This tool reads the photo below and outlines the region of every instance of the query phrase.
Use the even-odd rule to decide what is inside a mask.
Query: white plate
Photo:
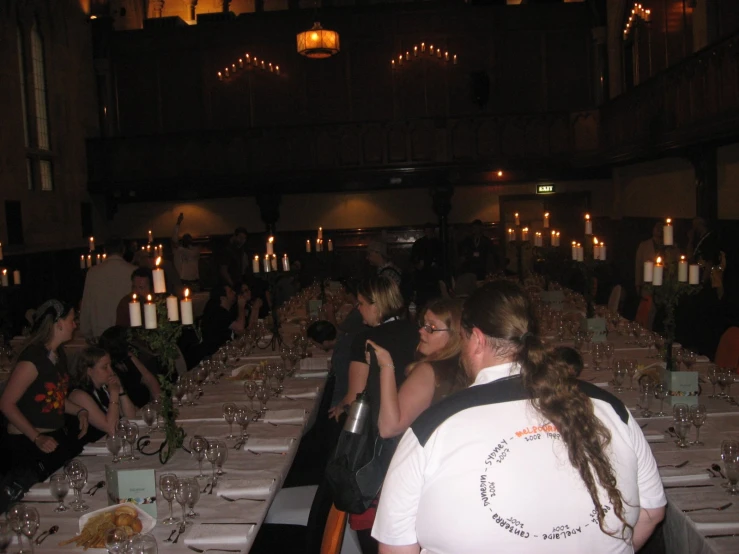
[[[156,526],[156,520],[133,503],[123,503],[112,506],[110,506],[82,515],[79,520],[79,529],[81,533],[85,525],[90,518],[105,512],[112,512],[123,506],[131,507],[135,509],[142,524],[142,529],[141,533],[148,533]]]

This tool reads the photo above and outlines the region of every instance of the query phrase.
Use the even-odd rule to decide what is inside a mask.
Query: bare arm
[[[329,416],[338,420],[343,411],[344,406],[352,403],[356,398],[357,394],[361,393],[366,386],[369,372],[369,365],[355,361],[351,361],[348,372],[349,380],[348,390],[346,396],[335,406],[329,410]]]
[[[140,373],[142,382],[148,389],[152,398],[158,398],[160,394],[160,386],[158,381],[156,378],[137,357],[131,355],[130,358]],[[126,413],[125,406],[121,405],[124,409],[124,415],[127,417],[133,417],[135,413],[130,415]]]
[[[6,417],[11,424],[32,441],[37,437],[39,433],[20,410],[17,406],[17,403],[29,387],[38,376],[38,372],[34,363],[23,361],[17,364],[10,376],[4,391],[0,400],[0,410]]]
[[[379,545],[379,554],[420,554],[420,548],[418,544],[398,546],[388,545],[381,543]]]
[[[250,329],[255,327],[257,323],[259,316],[259,312],[262,305],[262,301],[259,297],[252,303],[251,310],[249,320],[247,324],[247,328]]]
[[[69,399],[76,405],[87,410],[90,423],[96,428],[108,434],[112,434],[119,417],[119,407],[117,398],[114,402],[111,397],[111,403],[108,409],[108,413],[103,412],[91,396],[86,392],[76,389],[70,393]]]
[[[239,295],[237,303],[237,316],[236,320],[231,323],[230,328],[232,331],[238,335],[243,333],[245,329],[246,325],[246,299],[244,295]]]
[[[432,367],[426,363],[417,365],[398,390],[393,369],[381,368],[380,377],[381,400],[378,424],[380,436],[384,438],[390,438],[404,433],[421,413],[431,405],[436,385],[435,375]]]
[[[665,511],[665,507],[654,509],[641,509],[639,517],[634,529],[633,544],[635,551],[641,549],[652,534],[657,525],[664,519]]]

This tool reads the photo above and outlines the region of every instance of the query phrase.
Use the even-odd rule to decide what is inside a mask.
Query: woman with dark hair
[[[131,419],[135,416],[136,408],[129,395],[121,395],[124,391],[119,378],[111,367],[111,359],[108,353],[102,348],[91,346],[83,350],[78,356],[72,375],[72,390],[69,397],[72,401],[88,410],[90,424],[95,428],[89,430],[84,439],[85,443],[97,441],[107,434],[113,434],[117,423],[121,415]]]
[[[75,416],[79,419],[80,438],[87,433],[88,421],[88,411],[68,398],[69,375],[63,344],[72,339],[76,326],[74,308],[56,300],[49,300],[40,306],[34,315],[31,335],[17,356],[14,367],[0,400],[0,410],[8,420],[7,432],[3,438],[3,448],[11,457],[11,467],[31,466],[41,479],[46,477],[76,454],[74,437],[70,437],[65,425],[65,414]]]
[[[541,342],[531,302],[519,285],[497,280],[477,290],[466,300],[462,316],[462,363],[473,385],[430,408],[416,420],[400,442],[387,474],[372,535],[381,543],[384,554],[478,552],[500,551],[550,553],[588,552],[629,554],[642,547],[664,515],[666,500],[657,465],[640,427],[620,400],[600,388],[576,379],[575,370],[561,355]]]
[[[110,355],[111,366],[120,381],[122,389],[120,393],[122,397],[129,395],[131,400],[136,407],[141,407],[148,403],[152,398],[157,398],[160,393],[160,387],[157,379],[132,351],[131,346],[128,341],[128,329],[121,326],[114,326],[105,330],[99,339],[98,346]]]

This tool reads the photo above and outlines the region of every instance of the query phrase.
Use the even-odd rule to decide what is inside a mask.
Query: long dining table
[[[583,352],[584,368],[580,378],[604,388],[621,399],[640,425],[656,459],[668,501],[663,529],[666,552],[670,554],[735,554],[739,552],[739,496],[731,496],[723,486],[727,482],[716,469],[716,464],[723,469],[720,453],[721,441],[727,439],[739,439],[739,406],[725,399],[711,398],[713,390],[706,373],[711,364],[707,357],[699,357],[691,369],[699,372],[700,395],[699,402],[707,407],[708,417],[700,432],[701,446],[691,445],[687,448],[678,447],[676,438],[670,430],[673,425],[672,408],[669,399],[664,400],[664,416],[642,417],[642,408],[638,406],[639,392],[631,389],[630,378],[625,379],[622,393],[614,390],[612,369],[604,369],[608,364],[601,360],[601,370],[595,371],[592,356],[587,352]],[[607,340],[615,347],[610,366],[620,359],[636,360],[639,372],[634,380],[634,389],[638,389],[638,377],[661,361],[655,357],[655,351],[633,344],[633,338],[610,333]],[[558,342],[551,336],[543,338],[554,345],[573,346],[573,340]],[[653,413],[659,412],[660,401],[652,397],[650,409]],[[688,440],[694,441],[696,430],[693,426]],[[730,503],[730,507],[720,510],[716,509]]]
[[[184,553],[214,549],[245,553],[249,551],[273,501],[281,488],[294,459],[302,437],[315,420],[327,378],[330,361],[329,354],[316,349],[310,358],[303,359],[294,375],[285,379],[283,394],[269,400],[265,417],[248,425],[249,439],[242,448],[234,450],[235,440],[226,438],[230,429],[223,416],[222,405],[227,402],[250,405],[241,380],[222,379],[218,383],[204,385],[204,394],[196,400],[197,405],[180,407],[177,420],[186,432],[185,448],[193,435],[223,440],[229,445],[228,457],[214,492],[201,494],[195,508],[198,515],[181,535],[177,543],[165,542],[180,525],[163,525],[161,521],[169,516],[168,504],[157,491],[157,524],[151,532],[159,544],[159,552]],[[48,481],[33,486],[23,501],[39,510],[41,522],[38,534],[54,525],[59,525],[59,531],[36,548],[41,552],[72,553],[83,552],[76,544],[59,545],[79,533],[79,518],[84,513],[70,510],[55,514],[56,501],[51,498]],[[88,468],[88,478],[82,496],[89,508],[85,513],[108,506],[107,488],[93,495],[86,493],[97,483],[105,480],[106,466],[112,466],[112,456],[108,453],[104,440],[87,446],[78,459]],[[140,460],[115,464],[116,468],[154,470],[158,489],[159,476],[165,473],[173,473],[180,477],[194,477],[198,475],[198,462],[185,450],[180,448],[166,464],[161,464],[157,456],[146,456],[137,451]],[[255,351],[230,370],[236,376],[243,367],[257,364],[261,361],[276,363],[281,359],[270,349]],[[210,462],[203,460],[203,470],[206,477],[199,480],[203,489],[211,476]],[[163,440],[163,432],[156,432],[151,435],[152,447]],[[181,507],[174,501],[174,517],[181,518]],[[146,434],[146,426],[139,420],[140,435]],[[238,426],[234,423],[234,435],[239,436]],[[227,500],[220,494],[230,495],[236,499]],[[67,503],[73,498],[70,490]]]

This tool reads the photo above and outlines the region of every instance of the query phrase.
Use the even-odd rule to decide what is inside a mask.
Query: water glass
[[[702,404],[698,404],[690,407],[690,416],[692,424],[696,427],[696,440],[690,444],[698,446],[702,446],[705,444],[699,440],[700,428],[705,422],[707,417],[707,411],[706,406]]]
[[[105,546],[109,554],[123,554],[125,545],[128,541],[128,535],[122,527],[116,527],[107,531],[105,538]]]
[[[187,525],[192,523],[187,520],[187,516],[186,509],[192,486],[192,481],[189,479],[178,479],[176,483],[175,492],[175,498],[180,505],[182,510],[182,514],[181,525]]]
[[[58,513],[67,511],[68,509],[64,504],[63,500],[68,494],[70,485],[68,476],[64,473],[52,474],[50,478],[50,491],[52,496],[59,502],[58,506],[53,511]]]
[[[160,475],[159,484],[160,492],[164,500],[168,502],[170,514],[169,517],[163,520],[161,524],[168,525],[176,524],[177,520],[173,515],[173,507],[172,507],[177,481],[177,475],[170,473]]]
[[[192,455],[196,458],[198,462],[199,472],[198,478],[203,478],[206,476],[203,474],[202,463],[205,456],[205,451],[208,446],[208,442],[206,438],[202,436],[198,435],[194,435],[190,441],[190,448]]]
[[[129,539],[123,549],[122,554],[158,554],[158,549],[156,540],[152,535],[146,534],[139,534]]]
[[[236,410],[236,404],[229,402],[223,404],[223,416],[225,420],[229,426],[229,434],[226,438],[230,439],[234,438],[232,427]]]
[[[651,400],[653,396],[653,387],[651,382],[647,381],[641,385],[639,401],[639,404],[641,408],[641,418],[648,418],[652,417],[652,413],[650,410],[650,406]]]
[[[30,549],[21,548],[18,554],[34,554],[34,545],[33,538],[40,524],[40,517],[36,508],[26,506],[26,508],[21,519],[21,533],[26,536],[28,540]]]
[[[81,492],[87,481],[88,473],[86,466],[81,462],[77,460],[71,460],[65,467],[65,473],[69,479],[71,485],[75,492],[75,499],[70,504],[70,505],[74,511],[84,511],[90,508],[82,501]]]
[[[739,495],[739,488],[737,487],[737,483],[739,480],[739,459],[735,459],[735,462],[724,462],[725,470],[726,477],[728,482],[727,492],[731,495]]]
[[[614,387],[615,392],[620,393],[624,391],[623,385],[626,375],[626,371],[617,361],[617,365],[613,372],[613,380],[615,388]]]
[[[654,388],[654,394],[656,399],[660,400],[660,409],[656,416],[661,417],[667,416],[663,409],[664,401],[667,395],[668,391],[666,385],[662,383],[657,383]]]
[[[197,517],[199,514],[194,511],[194,508],[200,497],[200,487],[198,482],[196,478],[190,478],[191,484],[191,488],[190,493],[187,504],[189,511],[187,514],[187,517],[192,518]]]
[[[120,434],[114,434],[106,436],[106,446],[108,450],[113,456],[112,462],[117,464],[120,460],[118,453],[120,452],[123,443]]]

